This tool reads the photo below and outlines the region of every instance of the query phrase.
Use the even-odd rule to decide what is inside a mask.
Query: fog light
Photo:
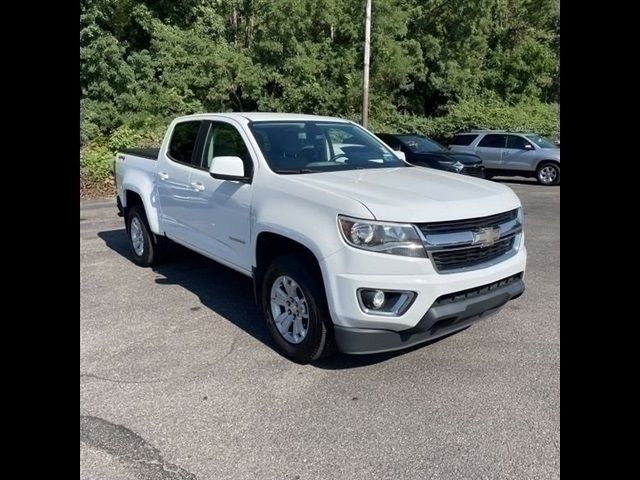
[[[407,291],[382,290],[378,289],[358,289],[357,294],[359,304],[363,312],[372,315],[400,316],[408,309],[413,302],[416,296],[415,292]]]
[[[385,298],[385,294],[383,291],[379,290],[375,292],[375,293],[372,300],[372,306],[377,309],[378,309],[384,304]]]

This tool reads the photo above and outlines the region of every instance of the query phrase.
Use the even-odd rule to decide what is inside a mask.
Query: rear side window
[[[503,148],[505,148],[506,140],[506,135],[487,134],[478,144],[478,147]]]
[[[477,135],[471,134],[458,134],[450,143],[450,145],[454,145],[467,146],[471,144],[477,137]]]
[[[191,164],[197,138],[201,123],[201,121],[191,121],[177,124],[174,129],[169,146],[168,153],[169,157],[174,160],[182,163]]]
[[[522,137],[514,135],[509,135],[507,138],[507,148],[516,149],[526,149],[525,145],[530,144],[527,140]]]

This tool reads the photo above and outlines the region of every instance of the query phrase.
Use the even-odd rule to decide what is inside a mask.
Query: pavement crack
[[[220,360],[223,360],[227,358],[234,350],[236,346],[237,342],[237,336],[234,336],[231,343],[229,350],[223,355]]]
[[[166,461],[159,450],[149,443],[136,433],[122,425],[118,425],[98,417],[80,415],[80,441],[88,447],[101,450],[116,458],[132,470],[139,479],[176,480],[197,480],[196,475],[178,466]]]
[[[127,384],[149,384],[165,382],[173,379],[172,378],[152,380],[140,380],[136,381],[132,380],[121,380],[108,378],[93,374],[87,373],[81,373],[79,378],[92,378],[100,380],[114,383]]]
[[[92,378],[103,381],[121,384],[152,384],[166,382],[176,380],[183,378],[192,378],[192,373],[198,373],[203,370],[211,368],[214,365],[230,356],[234,351],[237,345],[238,337],[234,335],[228,350],[224,355],[214,362],[205,365],[185,374],[167,378],[152,380],[124,380],[109,378],[90,373],[80,373],[80,378]]]

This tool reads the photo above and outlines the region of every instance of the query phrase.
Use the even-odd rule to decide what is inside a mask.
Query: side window
[[[397,151],[401,150],[401,143],[396,139],[394,137],[382,134],[383,135],[377,135],[379,138],[394,150]]]
[[[172,159],[179,162],[187,164],[191,164],[197,138],[201,123],[201,121],[191,121],[177,124],[174,129],[170,142],[168,150],[168,156]]]
[[[477,138],[477,135],[469,134],[459,134],[451,141],[450,145],[468,146],[469,145]]]
[[[505,148],[506,135],[488,134],[478,143],[478,147],[502,148]]]
[[[209,170],[212,161],[214,157],[223,156],[235,156],[239,157],[243,160],[245,169],[245,176],[251,176],[253,172],[253,163],[250,155],[245,143],[237,129],[230,124],[218,122],[212,122],[207,138],[205,141],[203,168]]]
[[[520,149],[524,150],[526,145],[530,144],[527,140],[522,137],[514,135],[509,135],[507,138],[507,148],[514,149]]]

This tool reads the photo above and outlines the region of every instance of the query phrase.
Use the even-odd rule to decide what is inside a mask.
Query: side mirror
[[[527,143],[524,145],[524,149],[527,150],[533,150],[534,148],[531,144]]]
[[[234,156],[217,156],[212,159],[211,165],[209,171],[210,175],[214,178],[223,180],[238,181],[246,183],[250,183],[250,178],[245,176],[244,163],[240,157]]]
[[[406,157],[405,153],[399,150],[398,151],[394,151],[395,155],[400,159],[404,161],[406,161]]]

